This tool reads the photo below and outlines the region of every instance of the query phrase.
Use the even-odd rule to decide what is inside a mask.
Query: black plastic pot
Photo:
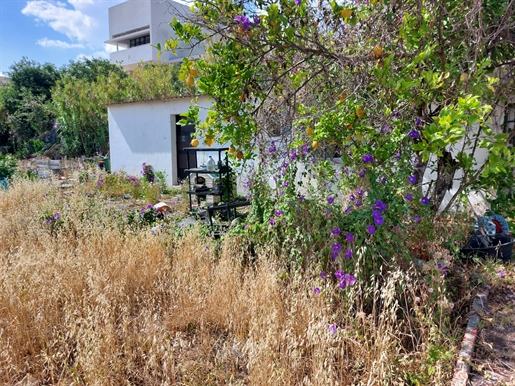
[[[491,257],[495,259],[499,259],[507,263],[512,257],[515,240],[511,237],[504,234],[497,234],[499,235],[491,236],[475,235],[470,237],[466,246],[461,249],[462,254],[468,257],[474,256],[483,257]]]

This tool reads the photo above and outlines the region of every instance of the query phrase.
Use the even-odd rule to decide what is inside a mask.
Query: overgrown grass
[[[462,333],[459,319],[453,320],[444,285],[436,282],[431,288],[426,280],[430,273],[412,266],[383,269],[367,283],[359,282],[343,291],[334,289],[334,281],[320,278],[313,267],[297,274],[287,271],[273,249],[265,247],[253,252],[251,261],[245,257],[246,239],[241,236],[228,237],[219,243],[209,237],[198,227],[180,232],[174,223],[168,224],[167,231],[153,236],[148,228],[133,228],[122,226],[126,220],[98,194],[91,196],[91,186],[78,184],[67,194],[55,182],[15,180],[9,190],[0,192],[0,382],[5,385],[26,384],[87,384],[110,385],[130,384],[249,385],[363,385],[448,384]],[[364,269],[365,262],[357,260],[356,270]]]

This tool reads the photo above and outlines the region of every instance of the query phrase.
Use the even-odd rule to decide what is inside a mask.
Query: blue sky
[[[48,62],[60,67],[83,56],[99,58],[109,58],[108,47],[103,43],[109,38],[108,25],[108,8],[127,0],[0,0],[0,75],[5,75],[12,64],[21,60],[23,56],[42,64]]]

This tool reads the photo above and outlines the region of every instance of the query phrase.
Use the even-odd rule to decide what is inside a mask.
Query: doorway
[[[177,176],[179,180],[183,180],[187,178],[188,174],[184,171],[188,168],[188,165],[192,165],[189,167],[196,167],[196,152],[189,152],[184,149],[190,146],[191,138],[191,134],[195,132],[195,127],[193,124],[183,125],[177,123],[183,118],[179,115],[175,115],[176,129],[176,153],[177,169],[178,173]]]

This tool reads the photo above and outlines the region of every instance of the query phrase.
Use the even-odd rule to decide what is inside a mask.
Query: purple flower
[[[336,334],[337,330],[337,326],[333,324],[332,324],[328,326],[328,332],[333,335]],[[295,0],[296,3],[299,2],[299,5],[301,0]]]
[[[350,243],[354,242],[355,239],[353,235],[347,232],[345,233],[346,241]]]
[[[500,268],[497,272],[501,278],[504,278],[505,276],[505,272],[501,269]]]
[[[359,172],[358,176],[361,178],[364,178],[366,171],[366,169],[363,169],[363,170]]]
[[[414,216],[414,221],[416,222],[420,222],[421,220],[422,219],[418,216]]]
[[[53,217],[54,220],[59,220],[61,216],[60,215],[59,213],[55,213]]]
[[[288,181],[285,181],[283,184],[284,187],[288,187],[289,183]]]
[[[273,218],[270,218],[270,225],[274,226],[275,224],[276,226],[276,223]]]
[[[344,289],[348,286],[351,286],[355,284],[356,280],[356,279],[353,275],[349,274],[344,274],[342,278],[343,279],[339,284],[339,288],[343,290]]]
[[[303,197],[302,195],[298,197],[299,202],[303,202],[305,200],[304,195]]]
[[[370,163],[370,164],[374,162],[374,159],[372,155],[370,154],[366,154],[366,155],[362,157],[362,159],[363,163],[367,164]]]
[[[355,203],[356,208],[357,207],[360,207],[362,204],[363,203],[359,200],[358,199]]]
[[[283,214],[285,213],[281,210],[279,210],[275,212],[275,216],[278,217],[279,217]]]
[[[340,251],[342,248],[341,244],[337,243],[335,243],[332,248],[333,251]]]
[[[334,202],[334,198],[333,197],[329,197],[327,200],[328,204],[333,204]]]
[[[349,206],[345,209],[345,213],[348,213],[352,211],[352,208],[353,207]]]
[[[318,295],[319,293],[320,295],[321,290],[320,292],[320,288],[316,287],[314,289],[314,294]]]
[[[349,197],[350,200],[353,201],[355,200],[355,197],[352,193]]]
[[[337,279],[342,279],[344,277],[344,273],[340,270],[337,270],[334,274]]]
[[[294,150],[292,150],[290,154],[290,156],[291,160],[295,160],[297,156],[297,152]]]
[[[380,180],[380,181],[383,185],[386,184],[387,180],[385,177],[382,177]]]
[[[381,130],[383,132],[391,131],[394,128],[391,126],[389,126],[385,124],[385,126],[384,124]]]
[[[283,167],[284,169],[288,168],[289,164],[286,162],[284,162]]]
[[[421,202],[424,206],[425,205],[429,204],[429,199],[427,197],[423,197],[421,200]]]
[[[444,275],[448,274],[447,273],[447,267],[442,265],[443,264],[439,263],[437,265],[438,269],[440,269],[441,273]]]
[[[333,229],[332,228],[331,233],[334,235],[339,235],[341,231],[339,227],[337,227]]]
[[[400,159],[401,157],[401,153],[397,153],[396,156],[397,159]]]
[[[247,230],[249,228],[249,224],[247,224],[244,226],[244,230]]]
[[[367,232],[372,235],[375,234],[376,230],[374,226],[372,225],[368,225],[366,228]]]
[[[352,258],[353,254],[351,250],[347,249],[346,249],[345,253],[345,257],[349,259]]]
[[[302,147],[302,154],[304,155],[308,155],[309,152],[307,144],[304,144]]]
[[[334,260],[338,257],[339,252],[334,250],[332,250],[330,254],[331,259]]]
[[[326,279],[327,277],[326,273],[322,272],[321,271],[320,276],[322,279]]]
[[[373,220],[374,220],[375,225],[380,226],[384,224],[384,218],[380,215],[378,216],[374,216]]]
[[[386,210],[387,210],[387,205],[380,200],[376,200],[374,207],[374,209],[376,209],[382,212]]]
[[[357,192],[358,195],[361,196],[363,195],[363,190],[359,189]]]
[[[352,286],[353,285],[355,284],[356,280],[356,279],[353,275],[349,274],[346,274],[345,279],[347,280],[348,284]]]
[[[417,117],[415,121],[415,123],[418,127],[419,126],[423,123],[422,122],[421,118]]]
[[[250,21],[248,17],[241,15],[240,15],[236,17],[235,18],[234,20],[238,23],[242,24],[242,26],[244,30],[248,30],[250,27]]]
[[[260,18],[257,16],[256,15],[253,19],[254,23],[256,24],[260,24],[261,22]]]
[[[417,180],[416,176],[412,175],[409,178],[409,182],[412,184],[414,184],[418,181]]]
[[[409,193],[405,195],[406,200],[411,201],[413,198],[412,194]]]
[[[413,138],[414,139],[420,138],[419,137],[419,132],[416,130],[411,130],[409,133],[409,137]]]
[[[52,222],[52,219],[51,218],[47,218],[46,221],[47,224]]]
[[[271,145],[269,149],[269,152],[272,153],[276,151],[275,143],[272,141]]]

